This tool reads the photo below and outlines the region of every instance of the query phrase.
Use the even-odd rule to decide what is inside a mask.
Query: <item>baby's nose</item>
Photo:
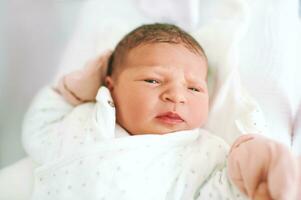
[[[186,103],[187,99],[186,100],[185,92],[182,88],[178,87],[172,87],[174,88],[170,88],[165,91],[162,95],[162,99],[167,102],[178,103],[176,104],[180,103],[182,104]]]

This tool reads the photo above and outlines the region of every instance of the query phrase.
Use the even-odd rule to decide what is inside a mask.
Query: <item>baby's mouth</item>
[[[173,125],[183,123],[184,121],[177,113],[171,112],[168,112],[160,114],[155,118],[157,119],[161,122],[164,122],[162,123]]]

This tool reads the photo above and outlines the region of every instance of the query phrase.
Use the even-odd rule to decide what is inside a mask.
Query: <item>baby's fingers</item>
[[[259,185],[255,192],[254,196],[254,200],[273,200],[270,195],[269,192],[268,187],[266,182],[263,182],[260,184]]]
[[[289,150],[289,149],[284,146],[280,144],[274,143],[274,146],[270,145],[269,148],[271,156],[270,157],[270,161],[268,173],[268,187],[271,195],[273,199],[280,200],[285,200],[290,199],[295,200],[297,197],[297,193],[298,187],[298,164],[296,159],[293,155]]]
[[[233,146],[229,155],[228,161],[229,171],[229,175],[231,179],[236,185],[240,190],[250,197],[254,197],[255,192],[258,186],[261,182],[266,180],[265,170],[266,166],[266,162],[268,159],[264,149],[258,142],[253,142],[256,140],[252,137],[244,136],[241,138]]]
[[[57,88],[54,89],[63,96],[66,101],[75,106],[80,104],[83,102],[75,96],[72,92],[67,89],[65,83],[64,78],[62,78],[59,82]]]
[[[109,50],[100,55],[88,61],[86,65],[84,70],[89,71],[96,72],[94,71],[99,71],[101,73],[106,72],[108,64],[109,59],[113,51]]]

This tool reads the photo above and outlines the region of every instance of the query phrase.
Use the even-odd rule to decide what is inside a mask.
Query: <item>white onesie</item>
[[[125,130],[115,123],[115,110],[108,88],[103,87],[98,91],[96,102],[86,103],[76,107],[71,106],[60,95],[50,88],[45,88],[36,98],[27,114],[24,122],[23,143],[28,154],[37,162],[41,164],[35,171],[35,180],[32,200],[129,200],[193,200],[214,199],[218,200],[247,199],[231,182],[228,177],[226,162],[229,146],[221,139],[202,129],[175,132],[163,135],[142,135],[130,136]]]

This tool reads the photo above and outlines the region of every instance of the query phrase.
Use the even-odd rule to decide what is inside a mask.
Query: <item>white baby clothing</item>
[[[98,90],[96,102],[86,103],[76,107],[71,106],[55,91],[51,88],[45,88],[36,98],[26,116],[24,124],[23,141],[26,151],[33,159],[42,165],[35,170],[35,182],[32,200],[81,200],[85,199],[94,200],[188,200],[214,199],[218,200],[247,199],[231,182],[228,177],[226,163],[229,146],[221,139],[202,129],[198,129],[175,132],[163,135],[139,135],[131,136],[121,127],[115,123],[115,110],[108,88],[103,87]]]

